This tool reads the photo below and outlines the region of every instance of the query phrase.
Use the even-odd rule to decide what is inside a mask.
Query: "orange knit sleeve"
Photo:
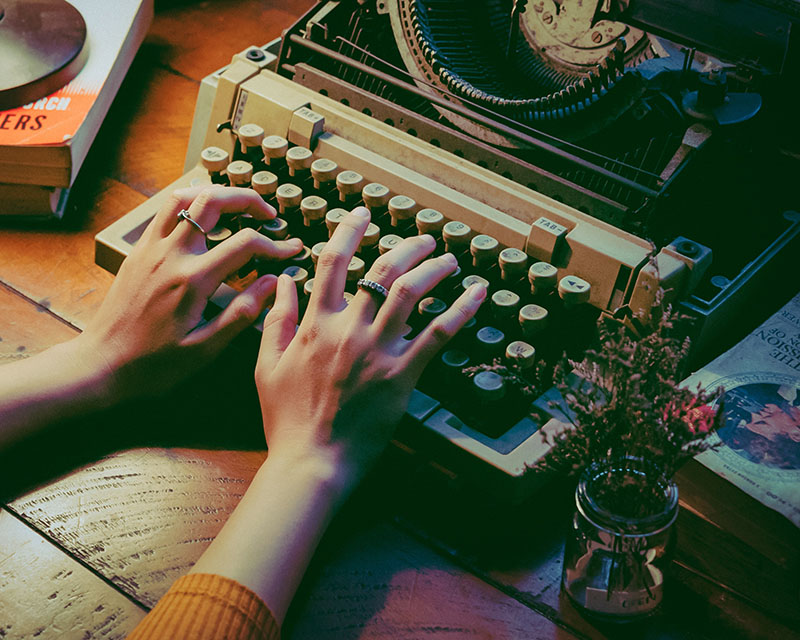
[[[152,610],[137,626],[129,636],[127,640],[179,640],[185,638],[195,640],[277,640],[280,635],[279,627],[267,606],[258,596],[246,587],[231,579],[212,574],[188,574],[177,580]]]

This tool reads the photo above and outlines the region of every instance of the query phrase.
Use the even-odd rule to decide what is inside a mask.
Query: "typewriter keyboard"
[[[411,196],[393,193],[384,183],[368,182],[364,176],[275,135],[267,136],[259,125],[245,124],[239,130],[240,143],[232,159],[226,151],[216,147],[205,148],[200,156],[211,182],[252,188],[279,213],[277,218],[264,224],[250,216],[226,217],[207,236],[209,248],[247,226],[276,241],[298,236],[305,246],[297,256],[283,263],[253,261],[230,282],[239,290],[258,276],[269,273],[290,275],[296,283],[302,314],[312,293],[317,260],[331,234],[348,211],[361,204],[371,211],[371,221],[354,258],[348,266],[346,300],[356,293],[356,284],[379,255],[390,250],[406,237],[427,233],[437,240],[436,256],[446,251],[455,254],[460,266],[421,301],[409,322],[413,335],[443,311],[471,284],[478,282],[488,287],[487,301],[476,316],[430,367],[419,388],[455,415],[463,416],[472,429],[489,439],[499,439],[530,412],[518,384],[511,387],[505,378],[489,368],[501,363],[533,384],[537,362],[550,368],[563,351],[578,356],[593,340],[598,311],[589,304],[592,284],[575,275],[560,276],[552,263],[531,260],[521,249],[502,246],[494,236],[475,232],[467,223],[447,219],[439,210],[421,207]],[[486,371],[463,370],[486,364]]]
[[[276,112],[274,88],[252,87],[244,107],[240,95],[232,131],[209,134],[198,165],[177,182],[99,234],[96,239],[97,263],[115,271],[163,200],[175,187],[206,182],[251,188],[278,211],[277,219],[264,223],[246,215],[226,217],[207,235],[209,247],[223,241],[242,227],[252,227],[271,239],[302,238],[304,249],[285,263],[255,261],[232,276],[211,301],[222,307],[238,291],[262,273],[288,273],[297,285],[301,313],[313,291],[316,262],[328,239],[345,214],[359,204],[371,210],[371,223],[348,268],[346,301],[374,260],[410,235],[429,234],[437,240],[436,253],[451,252],[458,258],[458,269],[421,301],[409,322],[413,335],[444,310],[474,281],[487,285],[488,296],[478,314],[429,365],[411,399],[401,437],[406,445],[453,466],[482,467],[493,480],[514,484],[549,446],[541,431],[556,428],[563,414],[552,406],[553,392],[546,383],[533,403],[521,390],[544,371],[545,379],[563,352],[578,357],[595,339],[596,321],[601,310],[630,298],[637,272],[646,261],[650,245],[594,223],[588,234],[581,215],[558,203],[541,205],[542,196],[503,184],[480,169],[431,147],[426,154],[421,142],[388,127],[373,129],[370,140],[360,133],[371,128],[358,113],[351,124],[342,122],[347,108],[317,96],[304,95],[294,104],[285,95],[287,81],[276,76],[276,86],[285,94]],[[506,210],[528,208],[532,223],[500,210],[485,201],[502,192]]]

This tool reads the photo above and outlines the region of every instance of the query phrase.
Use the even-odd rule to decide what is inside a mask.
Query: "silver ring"
[[[193,226],[205,236],[207,236],[206,232],[200,224],[191,217],[189,213],[186,209],[182,209],[177,215],[179,221],[181,220],[185,220]]]
[[[362,278],[357,281],[357,287],[370,293],[375,293],[381,296],[380,302],[382,302],[388,297],[388,289],[379,283],[365,278]]]

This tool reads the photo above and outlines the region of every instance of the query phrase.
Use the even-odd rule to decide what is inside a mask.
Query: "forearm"
[[[107,405],[111,401],[110,378],[103,363],[82,337],[77,337],[34,356],[0,367],[0,450],[11,444],[45,428],[56,420],[76,416]]]
[[[278,622],[282,623],[289,605],[320,539],[338,507],[348,494],[353,482],[343,477],[335,465],[321,463],[315,460],[275,453],[270,455],[253,480],[245,495],[223,528],[191,571],[197,573],[215,573],[235,580],[251,589],[267,604]]]

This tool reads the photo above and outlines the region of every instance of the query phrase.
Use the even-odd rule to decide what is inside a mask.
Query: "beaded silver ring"
[[[365,278],[362,278],[357,281],[357,287],[370,293],[375,293],[381,296],[380,302],[384,301],[388,295],[388,289],[379,283]]]

